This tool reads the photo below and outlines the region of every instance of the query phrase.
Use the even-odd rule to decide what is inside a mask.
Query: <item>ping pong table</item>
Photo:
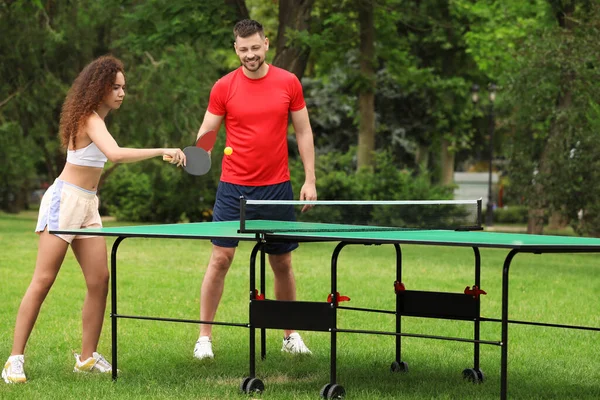
[[[266,221],[256,221],[251,230],[246,230],[240,221],[114,227],[95,229],[51,231],[59,233],[116,237],[111,252],[111,312],[113,379],[117,379],[118,354],[117,349],[117,320],[122,318],[162,320],[171,322],[206,323],[249,328],[249,348],[250,356],[249,375],[241,380],[240,390],[247,393],[264,391],[264,384],[256,375],[255,363],[256,329],[261,329],[261,357],[265,357],[265,329],[294,327],[294,329],[331,332],[330,379],[320,390],[321,397],[330,399],[344,397],[345,389],[336,379],[336,342],[338,333],[356,333],[390,335],[396,338],[395,359],[390,366],[391,372],[406,372],[409,366],[401,358],[401,337],[412,337],[460,341],[474,343],[473,366],[463,371],[463,377],[476,383],[484,381],[484,375],[480,368],[479,348],[481,344],[499,346],[501,353],[500,380],[500,398],[507,399],[509,324],[519,324],[600,331],[600,327],[566,325],[509,319],[509,274],[512,261],[518,254],[527,253],[539,254],[550,253],[600,253],[600,239],[590,238],[500,233],[480,231],[418,230],[352,230],[348,225],[301,222]],[[162,238],[206,240],[216,238],[225,238],[256,242],[250,256],[250,292],[249,321],[245,323],[211,322],[118,314],[117,299],[117,253],[120,243],[127,238]],[[338,328],[336,324],[338,310],[348,309],[369,312],[382,312],[378,310],[342,306],[344,297],[337,292],[338,256],[347,245],[392,245],[396,251],[396,276],[394,281],[396,326],[394,331],[382,332]],[[265,267],[264,246],[269,243],[282,241],[313,242],[338,242],[331,258],[331,292],[326,302],[289,302],[264,299],[264,273]],[[472,248],[474,256],[474,279],[472,287],[467,287],[464,293],[453,293],[407,290],[402,281],[402,254],[400,246],[409,244],[428,246],[455,246]],[[497,319],[481,317],[480,312],[481,295],[485,294],[480,284],[481,248],[505,249],[507,253],[502,268],[501,317]],[[402,332],[402,316],[438,318],[473,322],[473,338],[455,338]],[[495,341],[480,339],[480,323],[488,321],[501,323],[501,337]],[[256,287],[256,264],[260,263],[261,287]]]

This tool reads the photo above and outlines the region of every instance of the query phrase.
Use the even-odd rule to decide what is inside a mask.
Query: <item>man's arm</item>
[[[300,193],[300,200],[317,200],[315,168],[315,156],[313,135],[309,119],[307,108],[305,107],[300,110],[291,112],[292,123],[295,129],[299,153],[304,167],[305,177],[305,181]],[[312,207],[306,206],[302,210],[303,212]]]
[[[214,130],[215,132],[219,131],[224,116],[220,116],[213,114],[208,111],[206,111],[203,121],[198,132],[196,140],[198,140],[201,135],[210,130]]]

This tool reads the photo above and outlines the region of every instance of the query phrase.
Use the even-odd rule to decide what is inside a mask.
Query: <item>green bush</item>
[[[411,171],[398,166],[390,152],[386,151],[378,152],[375,156],[375,164],[372,169],[367,168],[356,171],[355,148],[351,148],[347,153],[335,152],[318,155],[316,163],[317,189],[319,200],[422,200],[451,199],[453,191],[451,187],[433,186],[427,173],[423,173],[416,175]],[[314,208],[310,213],[303,215],[303,220],[324,221],[335,223],[357,223],[364,222],[364,215],[358,215],[355,209],[350,207],[330,208]],[[380,224],[403,226],[409,223],[413,226],[417,221],[409,221],[411,214],[399,216],[397,210],[393,210],[388,207],[367,210],[370,214],[370,221]],[[304,170],[300,160],[293,160],[290,165],[292,177],[292,184],[297,197],[304,180]],[[416,217],[418,213],[413,213],[412,218]]]
[[[494,210],[494,221],[497,223],[506,223],[523,224],[527,224],[528,218],[528,210],[526,206],[506,206],[502,208],[498,208]]]
[[[211,220],[212,212],[220,170],[218,160],[213,160],[213,170],[206,175],[200,177],[187,174],[181,169],[159,160],[153,160],[138,163],[126,164],[119,164],[108,176],[99,193],[101,201],[101,213],[113,216],[120,220],[139,222],[173,223],[180,222],[197,222]]]
[[[600,237],[600,206],[596,203],[589,206],[589,207],[582,211],[582,218],[572,218],[570,224],[576,233],[583,236]]]
[[[111,215],[120,220],[165,223],[210,221],[220,172],[220,156],[215,154],[212,170],[206,175],[199,177],[188,175],[180,169],[159,160],[151,160],[138,163],[122,164],[107,168],[105,180],[100,189],[101,213]],[[362,169],[357,172],[355,159],[356,149],[352,148],[346,153],[334,152],[318,155],[316,162],[317,188],[319,200],[413,200],[452,199],[452,187],[433,186],[427,173],[416,174],[397,165],[390,152],[384,151],[376,153],[374,169]],[[304,215],[308,220],[347,223],[357,222],[364,216],[355,215],[355,209],[344,209],[316,208]],[[400,226],[410,222],[410,214],[401,218],[393,210],[377,208],[369,210],[372,221]],[[304,170],[300,159],[291,158],[290,162],[291,178],[294,192],[297,199],[304,180]]]
[[[30,191],[35,188],[35,163],[40,157],[31,149],[35,149],[32,139],[24,134],[23,129],[16,123],[11,122],[0,124],[0,210],[16,213],[28,206],[28,196]]]
[[[139,221],[147,221],[151,220],[152,211],[149,205],[152,194],[152,186],[148,175],[135,171],[135,167],[127,165],[116,169],[110,180],[104,186],[99,194],[101,202],[110,215],[115,216],[118,220]]]

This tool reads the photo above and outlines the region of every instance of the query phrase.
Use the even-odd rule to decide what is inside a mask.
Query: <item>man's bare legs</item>
[[[213,245],[213,250],[202,285],[200,315],[201,320],[210,322],[214,320],[224,289],[225,278],[233,260],[236,248],[225,248]],[[277,255],[269,254],[269,262],[274,274],[274,291],[276,300],[292,301],[296,300],[296,285],[291,263],[291,252]],[[194,349],[194,356],[200,359],[213,358],[211,339],[212,335],[212,324],[202,324],[200,328],[200,337]],[[292,353],[301,353],[310,354],[310,350],[305,345],[299,335],[293,329],[285,329],[284,334],[284,344],[282,350]]]
[[[202,284],[201,291],[200,320],[210,322],[214,321],[216,314],[224,289],[225,278],[233,260],[235,252],[235,248],[229,248],[213,245],[213,249]],[[211,359],[214,357],[211,340],[212,336],[212,324],[201,324],[200,329],[200,336],[194,348],[194,357],[200,359]]]
[[[203,321],[214,321],[215,316],[223,293],[225,278],[233,260],[235,252],[235,248],[227,248],[213,245],[213,249],[202,284],[201,291],[200,318]],[[200,336],[212,337],[212,325],[208,324],[202,324],[200,328]]]
[[[233,260],[235,252],[235,248],[226,248],[213,245],[213,249],[203,281],[201,291],[200,319],[203,321],[214,321],[219,303],[223,294],[225,278]],[[295,280],[291,264],[291,252],[278,255],[269,255],[269,262],[274,273],[274,284],[275,298],[278,300],[285,300],[292,301],[296,299],[296,289]],[[200,330],[200,336],[206,336],[210,337],[212,334],[212,325],[208,324],[202,324]],[[294,332],[293,330],[285,330],[285,337]]]
[[[296,301],[296,290],[295,279],[292,267],[292,259],[291,252],[281,254],[273,254],[269,255],[269,262],[274,273],[274,287],[276,300],[291,301]],[[299,334],[290,328],[284,331],[284,337],[282,351],[293,354],[311,354],[311,352],[305,344]]]
[[[292,259],[290,252],[278,255],[269,254],[269,262],[274,274],[274,287],[275,297],[277,300],[292,301],[296,301],[296,291],[295,278],[293,273],[291,261]],[[286,329],[283,336],[288,337],[295,330]]]

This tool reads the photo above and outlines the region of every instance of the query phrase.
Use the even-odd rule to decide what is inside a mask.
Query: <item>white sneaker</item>
[[[296,332],[294,332],[287,337],[283,339],[283,345],[281,351],[286,352],[292,354],[312,354],[312,353],[305,344],[302,339],[300,335]]]
[[[207,336],[201,336],[198,340],[195,345],[194,352],[194,357],[201,360],[204,359],[213,359],[214,355],[212,349],[212,345],[211,338]]]
[[[103,373],[112,373],[112,365],[100,354],[96,352],[93,352],[93,356],[84,361],[80,361],[80,357],[78,354],[74,354],[76,362],[73,372],[77,372],[90,373],[94,372]]]
[[[27,379],[24,373],[24,355],[15,355],[9,357],[2,371],[2,377],[6,383],[26,383]]]

